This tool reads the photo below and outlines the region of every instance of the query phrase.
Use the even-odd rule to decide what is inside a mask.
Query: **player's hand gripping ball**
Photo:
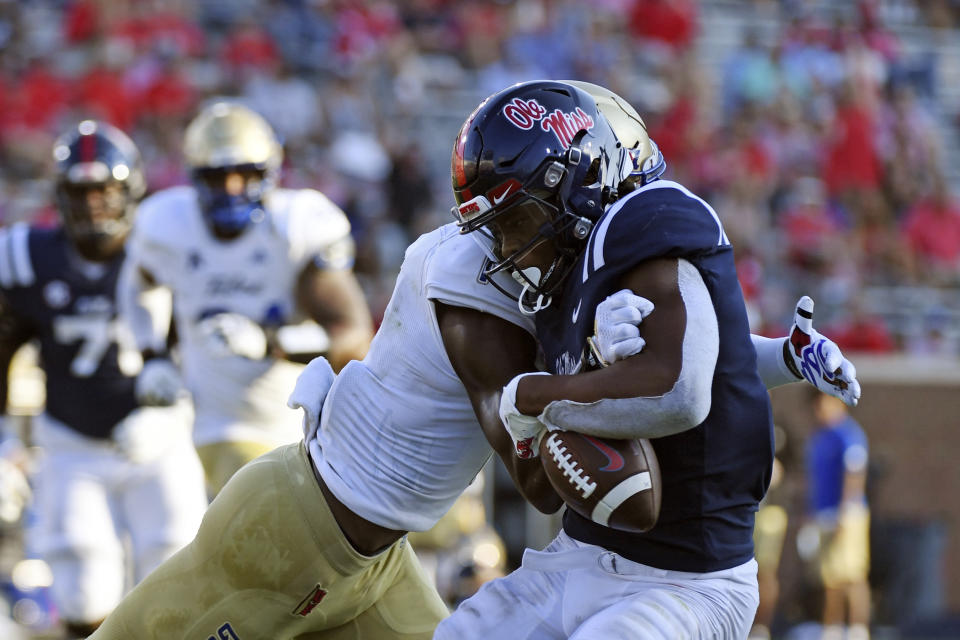
[[[660,512],[662,483],[657,457],[649,440],[643,439],[622,440],[599,438],[570,431],[550,431],[540,442],[540,456],[550,482],[567,506],[582,516],[604,526],[628,532],[645,532],[656,524]]]

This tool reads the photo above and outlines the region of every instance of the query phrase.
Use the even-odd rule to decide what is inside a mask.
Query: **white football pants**
[[[60,616],[68,621],[88,623],[100,620],[115,607],[130,586],[128,576],[137,583],[155,567],[194,538],[207,504],[203,473],[191,442],[189,428],[190,412],[181,407],[137,409],[125,420],[147,420],[157,429],[176,429],[180,435],[155,459],[146,463],[133,463],[110,442],[88,439],[48,416],[37,417],[34,440],[43,449],[34,478],[35,491],[36,529],[31,532],[31,546],[50,565],[53,575],[52,595]],[[133,555],[126,561],[125,544]]]
[[[437,629],[434,640],[464,640],[498,638],[517,640],[569,639],[574,640],[613,639],[646,640],[738,640],[747,637],[758,605],[757,568],[755,559],[732,569],[708,573],[692,573],[662,570],[633,562],[600,547],[578,542],[562,531],[544,551],[526,550],[521,567],[508,576],[487,583],[472,597],[462,603]]]

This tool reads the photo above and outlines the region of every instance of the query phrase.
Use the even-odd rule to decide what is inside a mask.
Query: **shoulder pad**
[[[483,270],[487,263],[487,256],[483,248],[471,234],[460,234],[456,224],[449,224],[422,238],[435,237],[431,247],[425,243],[418,248],[419,240],[411,249],[417,248],[417,254],[428,253],[421,258],[425,261],[423,273],[423,291],[427,297],[451,305],[474,309],[494,315],[525,329],[532,334],[534,330],[533,318],[520,313],[517,303],[488,282]],[[520,287],[506,275],[497,281],[510,291],[515,289],[519,294]]]
[[[272,216],[274,226],[282,235],[291,239],[309,243],[328,243],[342,238],[350,233],[350,224],[346,216],[338,206],[321,192],[311,189],[276,189],[270,194],[267,204]]]
[[[286,240],[290,248],[292,258],[298,262],[313,260],[325,268],[346,268],[352,266],[355,252],[349,220],[340,208],[322,193],[312,189],[274,189],[266,203],[275,231]]]
[[[35,282],[36,278],[30,253],[30,243],[31,229],[24,223],[17,223],[6,229],[0,229],[0,285],[5,289],[30,286]]]
[[[717,213],[709,204],[679,184],[671,181],[657,180],[628,195],[607,210],[594,229],[589,240],[583,276],[609,265],[627,269],[643,260],[657,257],[689,257],[731,247]]]
[[[202,231],[203,223],[195,190],[189,186],[176,186],[155,193],[142,201],[138,208],[133,230],[140,242],[164,245],[180,245],[185,234],[195,234]]]

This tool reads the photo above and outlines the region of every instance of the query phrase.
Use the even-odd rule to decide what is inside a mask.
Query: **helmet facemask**
[[[224,238],[231,238],[240,235],[250,223],[256,223],[264,219],[263,197],[272,184],[265,171],[251,164],[232,167],[200,168],[192,171],[192,181],[196,189],[200,206],[215,235]]]
[[[120,250],[131,228],[136,204],[130,196],[126,185],[117,181],[102,183],[72,183],[61,181],[56,188],[56,198],[61,218],[68,236],[80,254],[87,259],[98,261],[110,258]]]

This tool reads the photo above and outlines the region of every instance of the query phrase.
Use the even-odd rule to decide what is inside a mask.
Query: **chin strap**
[[[525,315],[534,315],[539,311],[548,307],[552,301],[552,296],[547,296],[539,293],[534,301],[525,306],[525,302],[528,298],[528,294],[535,284],[539,285],[541,272],[538,267],[529,267],[520,271],[511,271],[511,276],[524,287],[518,298],[518,307],[521,313]]]
[[[522,314],[530,316],[534,315],[539,311],[549,307],[552,301],[552,296],[545,296],[541,294],[537,296],[536,301],[532,303],[528,308],[524,306],[524,301],[530,286],[529,284],[525,284],[518,300],[518,308]]]

